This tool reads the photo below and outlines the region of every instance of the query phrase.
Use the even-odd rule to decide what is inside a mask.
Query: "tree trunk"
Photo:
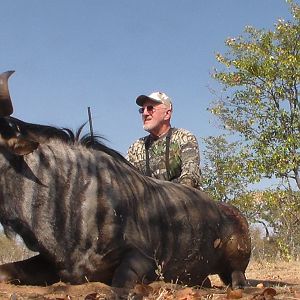
[[[296,183],[298,187],[299,191],[300,189],[300,178],[298,168],[296,169],[295,167],[294,171]]]

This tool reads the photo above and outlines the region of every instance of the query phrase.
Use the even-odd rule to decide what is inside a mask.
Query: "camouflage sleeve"
[[[134,156],[134,151],[135,153],[134,148],[134,144],[132,144],[128,149],[127,153],[126,158],[131,164],[134,164],[135,159]]]
[[[142,155],[143,144],[141,140],[142,139],[139,139],[130,146],[127,152],[126,158],[131,164],[137,168],[139,167],[138,163],[137,162],[142,159],[141,158],[140,156]]]
[[[184,134],[181,137],[181,157],[182,171],[180,176],[178,180],[179,183],[188,185],[196,188],[200,188],[201,175],[200,174],[200,159],[199,146],[196,138],[193,134],[188,131],[184,130]]]

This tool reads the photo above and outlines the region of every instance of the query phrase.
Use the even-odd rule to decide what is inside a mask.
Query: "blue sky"
[[[0,72],[15,69],[16,73],[10,78],[10,89],[14,107],[14,116],[28,122],[39,123],[75,129],[87,120],[87,107],[91,106],[94,130],[108,139],[108,145],[124,154],[131,143],[138,138],[145,135],[134,99],[141,94],[149,94],[154,91],[163,91],[171,97],[175,108],[171,125],[188,129],[196,135],[202,148],[202,138],[220,133],[213,118],[207,110],[214,97],[208,88],[214,84],[210,76],[212,68],[218,66],[215,57],[216,52],[225,53],[225,39],[242,34],[245,26],[250,25],[262,29],[273,29],[274,24],[280,17],[286,20],[291,19],[288,7],[284,0],[124,0],[10,0],[1,2],[0,35]]]

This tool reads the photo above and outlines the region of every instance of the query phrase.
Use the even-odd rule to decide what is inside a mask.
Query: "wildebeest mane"
[[[78,144],[95,150],[104,152],[114,158],[126,163],[134,168],[119,152],[105,145],[104,141],[108,141],[104,136],[97,134],[90,134],[92,133],[83,134],[83,130],[87,122],[84,123],[75,131],[69,128],[61,128],[53,126],[36,124],[25,122],[13,117],[8,117],[8,120],[16,126],[17,126],[19,132],[24,136],[35,141],[44,143],[49,140],[54,139],[60,140],[66,143],[71,144]]]
[[[95,150],[104,152],[109,155],[116,159],[120,160],[133,167],[134,169],[133,165],[126,160],[123,155],[122,155],[117,151],[105,145],[106,144],[102,141],[107,141],[107,140],[104,136],[97,134],[93,134],[89,133],[83,134],[82,133],[84,126],[88,123],[83,123],[75,132],[71,129],[67,128],[62,128],[63,131],[68,134],[68,142],[74,144],[79,144],[85,146],[86,148],[90,148]]]

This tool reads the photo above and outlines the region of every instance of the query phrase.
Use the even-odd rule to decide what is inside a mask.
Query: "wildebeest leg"
[[[244,273],[245,272],[239,271],[235,271],[231,272],[221,273],[219,275],[223,282],[227,285],[231,285],[233,289],[236,289],[243,288],[247,285],[246,280]]]
[[[112,286],[117,287],[124,287],[129,288],[133,287],[136,283],[143,282],[144,277],[151,272],[154,278],[155,273],[155,266],[154,261],[137,251],[138,250],[133,250],[128,252],[126,256],[123,258],[121,263],[115,271],[112,282]]]
[[[244,272],[240,271],[235,271],[231,273],[232,282],[232,286],[234,289],[243,288],[247,285],[246,278],[244,274]]]
[[[55,269],[54,265],[49,262],[48,260],[44,259],[42,255],[37,255],[28,259],[11,263],[4,264],[0,266],[0,282],[9,282],[15,284],[38,285],[52,284],[59,281],[59,278]]]

